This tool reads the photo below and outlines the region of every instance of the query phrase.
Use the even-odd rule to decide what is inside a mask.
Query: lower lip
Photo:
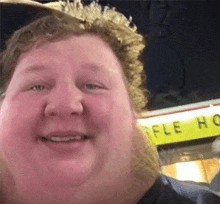
[[[88,141],[90,139],[85,139],[87,140],[80,140],[65,142],[59,142],[45,141],[41,141],[45,146],[54,151],[61,154],[70,153],[75,153],[82,150],[85,145]]]

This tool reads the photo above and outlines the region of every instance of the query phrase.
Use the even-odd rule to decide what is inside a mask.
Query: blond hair
[[[127,81],[127,90],[133,106],[137,112],[141,112],[142,109],[146,107],[147,97],[145,86],[145,82],[146,78],[144,73],[143,64],[141,61],[141,54],[145,46],[145,40],[143,36],[137,33],[137,28],[132,23],[131,18],[127,19],[124,15],[112,8],[105,6],[104,8],[96,2],[93,2],[88,5],[84,5],[78,0],[71,2],[68,0],[65,2],[60,1],[44,4],[44,6],[54,11],[56,18],[60,20],[58,23],[60,27],[58,31],[47,31],[45,38],[48,39],[57,32],[64,33],[65,29],[77,32],[92,33],[100,37],[109,44],[115,53],[119,60],[123,70],[123,72]],[[3,53],[1,64],[3,70],[3,76],[5,70],[6,79],[3,78],[3,90],[5,91],[12,75],[17,61],[20,55],[24,50],[21,46],[31,47],[27,44],[33,42],[34,37],[37,40],[36,35],[43,35],[43,33],[40,34],[35,28],[32,33],[32,39],[28,42],[27,42],[27,32],[30,38],[30,27],[26,26],[15,33],[7,43],[7,48]],[[76,23],[71,25],[76,28],[67,28],[65,23],[67,19]],[[15,43],[19,40],[18,45],[17,47]],[[13,58],[12,62],[10,64],[10,58]],[[67,22],[69,27],[71,23]],[[71,19],[66,16],[71,16]],[[25,40],[22,42],[22,37]],[[45,25],[44,29],[47,29]],[[56,15],[60,13],[61,15]],[[63,15],[63,13],[68,15]]]

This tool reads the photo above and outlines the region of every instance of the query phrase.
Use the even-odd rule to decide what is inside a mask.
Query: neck
[[[6,171],[3,175],[2,189],[0,197],[0,203],[9,204],[37,204],[42,202],[43,199],[44,204],[58,204],[63,203],[70,204],[74,203],[75,204],[110,204],[114,203],[121,204],[133,204],[137,203],[154,183],[156,179],[151,179],[147,182],[145,181],[141,182],[134,178],[133,181],[128,183],[125,178],[120,178],[118,184],[114,188],[109,184],[105,185],[101,188],[93,185],[95,182],[91,185],[87,185],[83,186],[78,189],[50,189],[45,188],[45,189],[35,187],[31,188],[23,189],[22,194],[19,190],[23,188],[19,186],[16,186],[11,177]],[[122,186],[120,182],[124,184]],[[26,197],[22,195],[28,195]]]
[[[14,188],[11,186],[12,188],[4,186],[3,191],[0,198],[1,203],[8,204],[37,204],[42,202],[43,199],[44,204],[50,204],[52,203],[57,204],[61,203],[72,204],[72,203],[77,204],[110,204],[114,203],[121,204],[136,204],[144,195],[148,190],[155,182],[152,180],[147,183],[148,184],[139,182],[133,183],[129,188],[119,189],[115,192],[108,191],[105,187],[103,192],[98,191],[98,189],[94,190],[90,188],[91,189],[82,189],[82,191],[78,191],[70,190],[69,192],[60,190],[55,192],[47,192],[48,189],[42,190],[40,195],[40,192],[35,192],[33,188],[31,191],[25,191],[22,193],[29,196],[25,197],[19,194],[16,190],[19,187]],[[105,197],[105,199],[102,198]]]

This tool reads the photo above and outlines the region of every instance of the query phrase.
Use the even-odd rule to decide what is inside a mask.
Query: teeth
[[[72,137],[74,136],[71,136],[67,137],[51,137],[50,140],[57,142],[64,142],[77,140],[81,140],[86,139],[86,136],[76,136]]]

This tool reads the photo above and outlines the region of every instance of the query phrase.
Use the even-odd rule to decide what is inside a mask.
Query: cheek
[[[6,161],[10,164],[15,164],[23,162],[22,158],[28,156],[27,152],[28,152],[34,147],[36,135],[36,127],[38,126],[38,122],[40,118],[41,110],[41,102],[32,100],[27,96],[23,95],[18,97],[12,98],[6,98],[2,105],[2,113],[0,117],[0,121],[1,125],[0,130],[0,150],[4,157]]]
[[[89,129],[94,130],[99,130],[104,128],[109,123],[109,119],[110,115],[113,105],[112,99],[109,97],[102,97],[95,96],[97,97],[91,97],[86,99],[84,103],[86,117],[85,121],[90,123],[91,124],[87,124],[92,128]],[[88,119],[89,117],[89,121]]]
[[[5,137],[12,138],[17,141],[20,137],[25,137],[31,130],[36,123],[39,118],[39,116],[41,113],[41,106],[39,101],[35,100],[31,100],[28,96],[23,95],[17,97],[6,99],[3,103],[1,109],[2,112],[0,120],[1,124],[1,137]]]
[[[133,128],[133,120],[132,111],[129,102],[126,97],[117,96],[117,94],[113,94],[113,95],[103,98],[93,99],[87,100],[90,102],[85,106],[89,108],[88,109],[89,121],[90,130],[95,131],[94,133],[98,133],[96,132],[99,131],[103,133],[108,135],[110,139],[110,137],[117,137],[117,139],[119,135],[125,135],[125,137],[120,137],[123,139],[127,139],[127,137],[129,141]]]

